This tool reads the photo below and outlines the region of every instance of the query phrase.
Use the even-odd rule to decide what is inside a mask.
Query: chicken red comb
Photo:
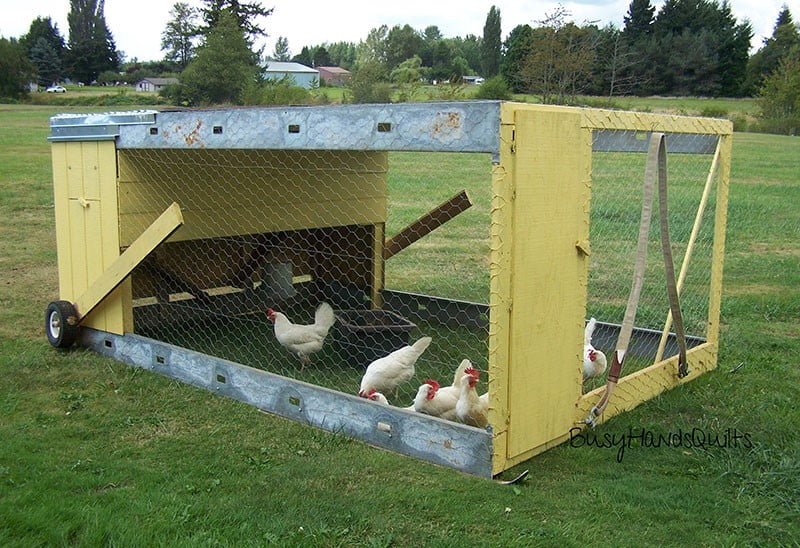
[[[272,308],[268,308],[267,310],[267,314],[270,315],[274,314],[275,312]]]
[[[476,369],[472,368],[468,368],[464,370],[465,374],[477,379],[479,378],[480,374],[480,372]]]
[[[377,393],[377,389],[373,388],[367,392],[367,397],[370,398],[376,394]]]
[[[438,390],[440,387],[439,383],[435,380],[429,379],[427,379],[423,382],[433,387],[435,389],[433,390]]]

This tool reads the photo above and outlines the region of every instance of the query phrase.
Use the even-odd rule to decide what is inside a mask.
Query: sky
[[[564,6],[576,24],[595,23],[601,26],[611,23],[621,28],[631,0],[576,0],[572,1],[504,0],[481,2],[470,0],[398,0],[390,1],[332,0],[261,0],[262,7],[274,9],[272,15],[260,21],[270,36],[256,45],[265,46],[265,53],[271,54],[278,36],[286,36],[292,56],[299,53],[302,47],[342,41],[357,43],[366,37],[370,29],[386,24],[390,26],[409,24],[418,31],[435,24],[445,37],[473,35],[481,36],[488,11],[493,4],[500,9],[503,40],[516,25],[527,23],[534,27],[560,5]],[[135,58],[141,61],[158,60],[163,57],[159,42],[175,0],[105,0],[105,19],[118,47],[128,61]],[[70,0],[0,0],[0,37],[17,38],[26,33],[35,17],[50,17],[64,37],[68,38],[67,14],[70,8]],[[755,31],[751,44],[757,50],[766,38],[771,36],[779,13],[784,5],[788,6],[796,23],[800,21],[800,0],[728,0],[738,22],[749,21]],[[201,0],[182,0],[194,6],[201,6]],[[651,0],[654,6],[659,9],[664,0]]]

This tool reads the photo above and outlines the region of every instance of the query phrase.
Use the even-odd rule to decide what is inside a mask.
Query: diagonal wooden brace
[[[179,204],[174,202],[105,270],[73,304],[78,314],[78,321],[82,320],[114,290],[119,286],[132,271],[138,265],[160,244],[172,235],[184,223]]]
[[[439,205],[394,236],[386,240],[383,255],[383,259],[388,259],[399,252],[472,206],[471,200],[464,189],[458,194]]]

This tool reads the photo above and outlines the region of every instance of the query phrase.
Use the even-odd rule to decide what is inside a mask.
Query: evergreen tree
[[[255,84],[259,71],[256,61],[256,56],[252,51],[243,29],[238,25],[237,20],[232,14],[222,13],[219,18],[215,27],[209,32],[203,45],[198,48],[197,54],[180,76],[180,81],[183,87],[182,97],[191,104],[217,104],[221,103],[242,104],[245,90]]]
[[[312,56],[311,51],[308,46],[304,46],[299,54],[293,57],[291,60],[293,62],[299,63],[309,67],[313,66],[313,60]]]
[[[500,68],[500,73],[503,77],[508,85],[514,93],[522,93],[525,88],[525,83],[521,75],[523,64],[531,49],[533,29],[527,23],[514,28],[509,35],[504,44],[504,53],[502,62]]]
[[[28,84],[35,78],[35,69],[28,60],[25,49],[17,40],[0,37],[0,98],[7,98],[16,100],[25,97],[28,93]]]
[[[283,36],[279,36],[276,41],[273,52],[272,58],[276,61],[281,62],[285,62],[290,60],[291,58],[288,42],[288,38]]]
[[[488,12],[483,31],[483,38],[481,48],[481,67],[484,78],[489,78],[498,74],[500,69],[502,41],[501,38],[501,21],[500,10],[493,5]]]
[[[331,66],[331,60],[330,55],[328,51],[324,45],[314,47],[312,55],[313,67],[323,66]]]
[[[779,14],[771,37],[764,40],[762,47],[750,57],[747,68],[747,74],[746,93],[752,95],[756,94],[762,86],[764,81],[771,73],[775,71],[780,62],[796,45],[800,44],[800,34],[788,8],[784,6]]]
[[[764,76],[767,76],[777,69],[782,59],[788,55],[800,45],[800,33],[797,26],[793,20],[789,8],[784,6],[778,17],[771,37],[765,41],[763,49],[761,65],[761,71]]]
[[[62,64],[66,51],[66,46],[64,37],[60,34],[57,24],[53,23],[50,17],[37,17],[31,24],[27,33],[19,38],[19,44],[24,47],[28,53],[38,41],[43,38],[47,43],[51,50],[55,52]]]
[[[61,81],[62,71],[61,61],[57,53],[50,44],[44,37],[40,37],[36,43],[29,51],[28,57],[32,64],[36,67],[37,73],[37,82],[39,86],[46,87],[57,83]]]
[[[161,50],[166,51],[165,60],[177,63],[181,69],[185,68],[191,60],[194,54],[194,40],[199,34],[199,27],[197,21],[199,13],[197,9],[184,2],[176,2],[170,12],[170,19],[161,35]]]
[[[252,47],[253,41],[259,37],[266,37],[267,33],[257,21],[259,18],[266,17],[272,14],[274,8],[266,9],[258,1],[250,2],[241,2],[237,0],[203,0],[204,6],[201,10],[206,26],[201,29],[203,33],[207,33],[214,29],[224,13],[229,13],[234,17],[237,24],[243,31],[248,42],[248,47]]]
[[[622,32],[626,39],[631,44],[648,37],[652,31],[652,26],[654,21],[655,7],[651,5],[651,0],[632,0],[627,13],[623,18],[624,24]]]
[[[69,51],[67,57],[68,71],[74,79],[83,82],[89,83],[95,80],[100,73],[107,70],[119,70],[119,54],[116,49],[113,37],[106,24],[104,14],[104,0],[70,0],[71,9],[68,14],[69,32]]]

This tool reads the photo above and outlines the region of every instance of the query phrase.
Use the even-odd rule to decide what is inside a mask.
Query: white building
[[[136,84],[136,91],[158,91],[168,85],[179,83],[177,78],[146,78]]]
[[[279,80],[285,77],[291,78],[295,85],[308,89],[312,87],[315,81],[319,83],[319,71],[301,64],[293,62],[285,62],[269,61],[265,73],[266,79],[270,79]]]

